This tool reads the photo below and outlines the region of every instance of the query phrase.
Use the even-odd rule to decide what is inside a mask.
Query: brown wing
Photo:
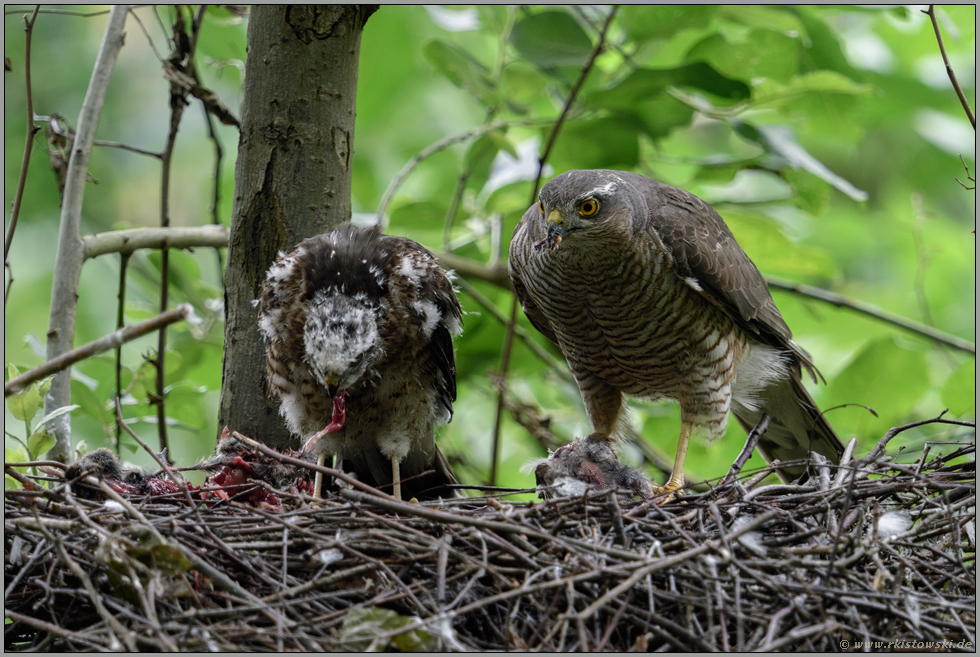
[[[284,393],[291,392],[308,380],[312,383],[312,375],[303,359],[305,348],[303,340],[303,329],[306,318],[306,312],[302,301],[306,294],[307,284],[304,271],[305,247],[301,246],[289,254],[281,253],[268,272],[258,306],[259,327],[266,345],[267,382],[269,395],[280,399]]]
[[[730,230],[715,210],[701,199],[683,190],[632,174],[630,179],[643,188],[648,204],[648,219],[656,229],[673,258],[677,275],[698,288],[704,298],[730,315],[741,327],[761,341],[776,347],[792,351],[815,380],[817,372],[808,353],[792,341],[792,334],[771,297],[767,283],[758,269],[736,241]]]
[[[427,343],[423,347],[434,370],[435,387],[441,404],[451,417],[456,394],[455,364],[451,338],[461,332],[461,308],[452,285],[451,276],[441,267],[433,254],[424,247],[410,239],[396,236],[384,236],[382,246],[392,254],[385,266],[391,277],[388,285],[398,289],[397,297],[409,305],[422,302],[434,304],[441,319],[432,331]],[[406,269],[406,258],[413,264]]]
[[[557,337],[550,323],[539,309],[528,293],[522,278],[522,260],[521,253],[533,247],[534,240],[530,234],[530,214],[537,211],[536,206],[532,205],[519,222],[512,237],[508,262],[508,269],[518,300],[531,323],[536,329],[554,343],[558,344]]]

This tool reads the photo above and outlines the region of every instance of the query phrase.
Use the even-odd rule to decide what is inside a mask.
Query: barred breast
[[[591,388],[604,383],[628,395],[653,400],[668,398],[679,401],[684,419],[699,426],[709,438],[725,432],[737,365],[746,351],[746,339],[732,321],[698,294],[695,281],[685,282],[669,269],[668,254],[634,242],[631,249],[597,248],[594,243],[588,251],[577,249],[526,249],[526,241],[521,257],[527,291],[551,325],[567,361],[586,398]]]

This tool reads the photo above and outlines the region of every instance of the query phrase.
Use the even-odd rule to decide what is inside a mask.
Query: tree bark
[[[376,6],[254,5],[249,20],[243,106],[225,293],[226,326],[219,428],[225,426],[275,447],[290,446],[291,438],[278,413],[278,405],[266,395],[264,347],[257,327],[257,311],[251,302],[259,297],[265,274],[280,250],[292,250],[300,241],[351,219],[351,169],[359,47],[364,24]]]

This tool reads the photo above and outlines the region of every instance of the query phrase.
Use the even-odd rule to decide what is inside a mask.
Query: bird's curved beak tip
[[[554,222],[556,223],[549,223],[545,242],[552,251],[557,251],[567,231],[563,223]]]
[[[339,376],[335,375],[328,375],[324,377],[324,383],[327,389],[328,395],[332,398],[338,395],[339,380]]]
[[[561,243],[563,238],[567,233],[567,228],[564,219],[559,211],[556,209],[550,212],[546,219],[547,230],[545,239],[534,245],[537,250],[547,244],[550,250],[557,251]]]

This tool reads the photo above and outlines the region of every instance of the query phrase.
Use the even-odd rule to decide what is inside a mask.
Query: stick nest
[[[64,484],[47,491],[5,491],[5,649],[14,650],[334,651],[339,650],[679,650],[847,650],[869,648],[974,649],[976,620],[975,499],[974,444],[908,466],[895,463],[880,445],[862,460],[845,457],[840,466],[813,466],[816,474],[804,485],[759,486],[762,476],[736,476],[706,493],[686,496],[660,506],[607,491],[537,503],[506,503],[489,496],[415,505],[348,488],[313,507],[308,496],[276,491],[284,501],[280,514],[226,500],[208,505],[146,497],[93,502],[75,497]]]

